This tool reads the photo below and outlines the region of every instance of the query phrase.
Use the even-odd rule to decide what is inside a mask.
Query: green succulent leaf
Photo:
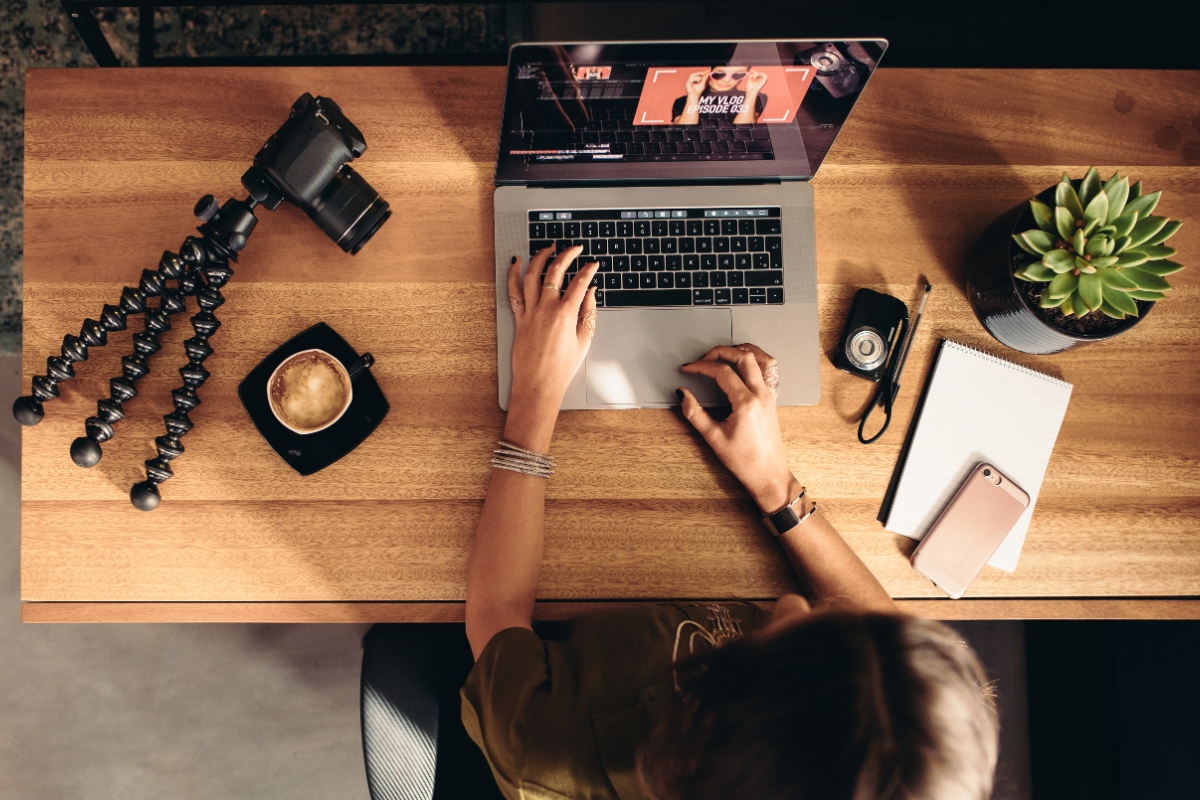
[[[1113,224],[1115,231],[1115,237],[1128,236],[1141,216],[1136,210],[1131,212],[1127,208],[1126,212],[1119,217]]]
[[[1075,219],[1082,220],[1084,216],[1083,207],[1079,197],[1066,174],[1064,174],[1063,179],[1057,184],[1055,202],[1057,208],[1064,208]]]
[[[1099,236],[1094,236],[1086,241],[1084,252],[1085,255],[1096,256],[1106,255],[1105,249],[1110,245],[1110,241],[1107,237]]]
[[[1079,283],[1080,279],[1071,272],[1066,272],[1055,276],[1050,282],[1043,294],[1051,299],[1055,299],[1064,298],[1074,293]]]
[[[1087,240],[1082,229],[1076,229],[1074,235],[1070,240],[1073,248],[1077,254],[1083,255]]]
[[[1143,187],[1141,181],[1138,181],[1130,187],[1130,191],[1128,201],[1134,200],[1141,196]]]
[[[1148,301],[1157,301],[1165,298],[1165,294],[1161,292],[1157,292],[1148,290],[1136,290],[1128,293],[1128,297]]]
[[[1147,242],[1162,230],[1169,220],[1167,217],[1153,216],[1148,216],[1137,223],[1130,234],[1133,245],[1137,246]]]
[[[1110,267],[1114,266],[1118,260],[1118,256],[1103,256],[1094,258],[1091,262],[1092,265],[1098,269]]]
[[[1098,171],[1093,167],[1089,169],[1081,183],[1079,194],[1080,200],[1085,209],[1089,204],[1101,191],[1101,180]]]
[[[1106,315],[1114,319],[1124,319],[1126,315],[1109,304],[1107,300],[1102,302],[1100,310]]]
[[[1093,219],[1094,220],[1087,221],[1081,229],[1084,236],[1090,238],[1100,225],[1101,220]]]
[[[1095,235],[1102,235],[1112,239],[1116,234],[1116,229],[1115,225],[1110,224],[1101,227],[1095,231]]]
[[[1087,274],[1095,273],[1096,269],[1092,264],[1085,259],[1077,256],[1075,259],[1075,268],[1081,272]]]
[[[1073,310],[1078,317],[1082,317],[1091,311],[1085,302],[1078,293],[1071,297],[1071,299]]]
[[[1183,223],[1182,221],[1174,221],[1165,225],[1161,231],[1146,241],[1145,244],[1154,245],[1159,245],[1165,242],[1179,230]]]
[[[1128,268],[1122,270],[1122,274],[1135,283],[1138,289],[1160,292],[1164,292],[1170,289],[1171,285],[1163,278],[1146,271],[1136,268]]]
[[[1141,253],[1147,256],[1147,260],[1154,260],[1171,258],[1176,254],[1176,250],[1172,248],[1159,245],[1143,245],[1137,246],[1127,252],[1132,253]]]
[[[1113,269],[1098,269],[1097,274],[1102,282],[1107,286],[1124,291],[1132,291],[1139,288],[1138,284],[1123,273],[1123,272]]]
[[[1053,299],[1049,297],[1048,292],[1044,290],[1039,301],[1039,305],[1043,308],[1053,308],[1063,306],[1066,298],[1057,298]]]
[[[1151,214],[1156,206],[1161,196],[1161,190],[1147,194],[1141,195],[1135,199],[1128,202],[1125,208],[1125,213],[1132,211],[1137,211],[1142,219]]]
[[[1076,219],[1068,209],[1060,205],[1055,208],[1055,219],[1056,229],[1060,237],[1066,241],[1070,241],[1076,229],[1075,222]]]
[[[1123,290],[1106,285],[1102,290],[1103,300],[1116,310],[1126,315],[1138,316],[1138,310],[1136,305],[1130,295]]]
[[[1056,238],[1045,231],[1032,229],[1012,236],[1014,240],[1023,250],[1033,255],[1042,255],[1053,249],[1056,243]]]
[[[1085,225],[1092,223],[1095,219],[1097,225],[1106,223],[1109,209],[1109,202],[1107,194],[1101,192],[1096,194],[1085,207],[1084,214]]]
[[[1120,177],[1118,173],[1104,185],[1103,190],[1108,197],[1108,213],[1106,222],[1110,223],[1116,220],[1122,213],[1127,201],[1129,192],[1128,178]]]
[[[1024,269],[1014,272],[1014,278],[1026,282],[1037,282],[1032,278],[1027,275]]]
[[[1053,212],[1050,207],[1035,198],[1030,201],[1030,205],[1033,216],[1037,225],[1041,230],[1054,235],[1056,231]]]
[[[1028,280],[1035,282],[1044,282],[1051,281],[1057,273],[1041,263],[1034,263],[1026,266],[1022,271]]]
[[[1116,266],[1123,268],[1139,266],[1149,260],[1149,256],[1140,251],[1134,250],[1130,250],[1119,255]]]
[[[1158,260],[1154,261],[1148,261],[1137,268],[1149,273],[1160,276],[1164,276],[1176,273],[1184,268],[1182,264],[1168,260]]]
[[[1042,263],[1047,267],[1057,273],[1067,272],[1075,267],[1075,260],[1073,256],[1065,250],[1061,249],[1057,249],[1047,252],[1042,259]]]
[[[1079,275],[1077,297],[1085,303],[1088,311],[1093,311],[1099,308],[1102,298],[1102,283],[1096,273]]]
[[[1131,238],[1126,235],[1118,236],[1113,239],[1114,247],[1114,253],[1119,255],[1131,246]]]
[[[1114,251],[1115,247],[1115,241],[1111,239],[1106,239],[1104,249],[1103,255],[1107,257],[1111,255]]]

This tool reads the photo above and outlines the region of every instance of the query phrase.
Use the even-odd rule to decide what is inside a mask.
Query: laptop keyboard
[[[784,282],[780,211],[778,207],[694,209],[530,210],[528,226],[530,256],[551,245],[557,253],[578,244],[584,251],[569,267],[563,286],[564,290],[582,265],[595,261],[600,265],[594,281],[598,308],[635,307],[718,306],[784,303]]]

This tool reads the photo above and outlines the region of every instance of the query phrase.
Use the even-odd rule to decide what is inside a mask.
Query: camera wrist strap
[[[860,420],[857,433],[858,440],[863,444],[870,444],[877,440],[885,433],[889,426],[897,387],[895,381],[895,372],[901,360],[900,348],[893,348],[891,360],[883,378],[880,382],[874,397]],[[879,405],[883,405],[885,417],[884,423],[876,433],[868,439],[864,437],[865,424],[875,408]],[[900,333],[896,338],[896,342],[904,342],[908,331],[909,321],[906,317],[902,320]]]

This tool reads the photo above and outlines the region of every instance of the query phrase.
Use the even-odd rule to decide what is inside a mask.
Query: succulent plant
[[[1177,251],[1163,245],[1183,223],[1152,215],[1162,192],[1143,193],[1141,181],[1132,185],[1117,172],[1103,184],[1095,168],[1090,168],[1077,191],[1066,173],[1056,187],[1054,209],[1035,198],[1029,204],[1038,227],[1012,236],[1019,246],[1041,260],[1019,268],[1014,276],[1023,281],[1047,284],[1040,296],[1041,308],[1059,308],[1064,315],[1081,317],[1097,311],[1119,320],[1139,314],[1135,300],[1160,300],[1171,287],[1164,277],[1184,268],[1170,259]]]

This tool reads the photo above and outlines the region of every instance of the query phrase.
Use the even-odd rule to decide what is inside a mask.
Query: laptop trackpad
[[[629,310],[607,309],[599,315],[596,333],[585,362],[586,398],[589,404],[625,405],[678,404],[675,389],[682,386],[692,391],[700,402],[708,404],[724,404],[728,401],[712,379],[680,372],[680,365],[696,360],[714,346],[731,344],[732,320],[729,309],[647,309]]]

